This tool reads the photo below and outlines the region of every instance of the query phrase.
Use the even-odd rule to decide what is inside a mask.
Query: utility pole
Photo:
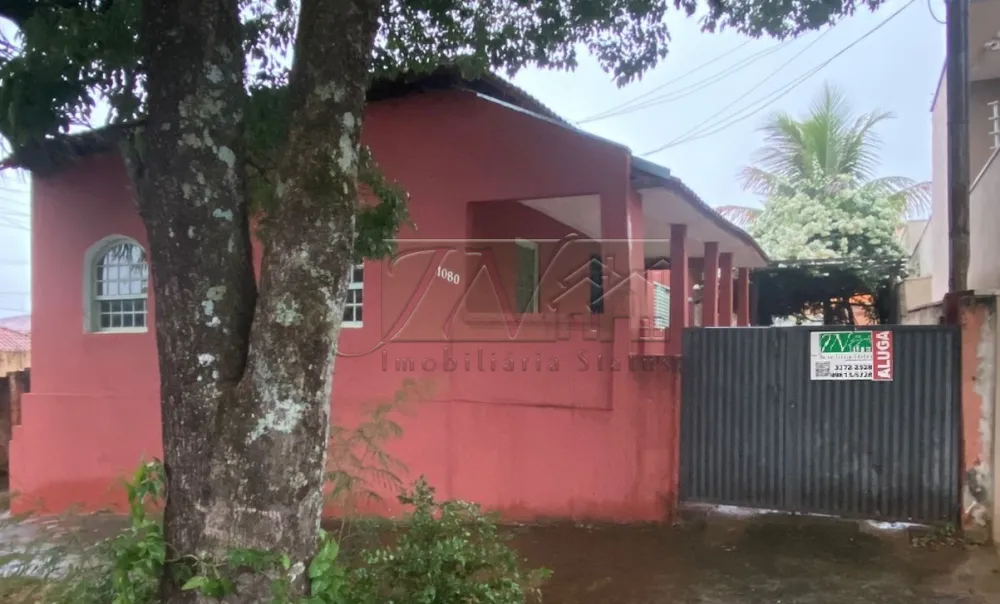
[[[969,137],[969,0],[947,0],[946,25],[947,57],[946,61],[947,93],[948,195],[949,271],[948,287],[950,293],[968,290],[967,277],[970,255],[969,210],[970,182]]]

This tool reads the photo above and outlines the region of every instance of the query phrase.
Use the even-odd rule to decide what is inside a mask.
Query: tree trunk
[[[317,545],[329,427],[334,346],[339,333],[352,259],[359,136],[377,17],[377,4],[360,0],[303,0],[290,84],[288,132],[277,179],[278,208],[270,215],[259,294],[254,282],[242,139],[244,72],[238,0],[145,2],[141,35],[147,68],[148,120],[127,147],[126,158],[150,244],[160,367],[164,453],[168,482],[165,528],[169,559],[223,553],[234,546],[284,552],[292,559],[293,589],[305,589],[304,570]],[[267,602],[269,583],[246,576],[231,602]],[[197,594],[179,591],[168,569],[162,590],[165,603],[198,601]]]

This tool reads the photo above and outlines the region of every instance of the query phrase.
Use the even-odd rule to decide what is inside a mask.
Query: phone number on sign
[[[853,368],[849,369],[840,370],[834,369],[831,373],[831,378],[858,379],[872,379],[872,369],[863,369]]]
[[[826,362],[819,362],[815,364],[814,377],[818,378],[835,379],[871,379],[873,374],[871,367],[861,366],[850,364]]]

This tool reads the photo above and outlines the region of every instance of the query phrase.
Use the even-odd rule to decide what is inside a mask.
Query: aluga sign
[[[892,332],[887,330],[877,331],[848,331],[814,332],[810,333],[810,375],[812,380],[856,380],[893,381],[894,356]]]

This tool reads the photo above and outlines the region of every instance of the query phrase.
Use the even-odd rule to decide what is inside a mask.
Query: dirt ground
[[[873,532],[860,523],[802,517],[757,516],[748,518],[708,517],[675,526],[588,526],[562,524],[511,527],[513,544],[529,566],[550,568],[554,574],[544,588],[544,604],[1000,604],[1000,559],[992,546],[972,546],[945,542],[932,535],[919,547],[905,531]],[[104,515],[76,519],[71,523],[49,521],[33,526],[0,523],[0,551],[16,549],[16,544],[49,529],[58,533],[75,532],[87,542],[114,533],[123,521]]]

